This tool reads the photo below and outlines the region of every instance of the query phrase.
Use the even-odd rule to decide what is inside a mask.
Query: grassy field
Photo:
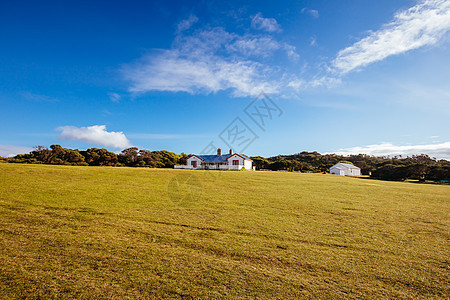
[[[449,230],[450,186],[377,181],[328,175],[272,172],[229,172],[123,168],[0,164],[0,298],[206,298],[420,298],[450,298]]]

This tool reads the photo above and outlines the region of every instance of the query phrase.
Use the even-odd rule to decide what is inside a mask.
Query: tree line
[[[317,152],[305,152],[307,151],[292,155],[282,155],[266,158],[259,156],[251,157],[257,169],[282,170],[308,172],[328,172],[332,166],[339,162],[350,163],[360,168],[363,175],[369,175],[374,178],[386,180],[397,180],[416,179],[420,181],[430,180],[434,181],[449,180],[450,176],[450,162],[446,160],[437,160],[424,154],[407,157],[396,156],[392,157],[379,157],[362,154],[345,156],[333,154],[327,154],[323,155]]]
[[[446,160],[437,160],[426,155],[416,155],[409,157],[379,157],[362,154],[345,156],[333,154],[321,154],[317,152],[304,152],[291,155],[281,155],[265,158],[261,156],[255,156],[251,157],[257,170],[262,170],[266,169],[276,171],[282,170],[289,171],[312,172],[328,172],[330,167],[340,162],[350,163],[360,168],[363,175],[369,175],[374,178],[386,180],[398,180],[415,179],[421,181],[429,180],[436,181],[450,180],[450,162]],[[178,154],[168,151],[151,151],[135,147],[127,148],[118,154],[111,152],[106,149],[92,148],[85,150],[63,148],[59,145],[51,145],[49,149],[39,145],[28,154],[20,154],[10,158],[0,158],[2,160],[13,163],[50,164],[88,166],[116,166],[166,168],[172,168],[177,164],[185,164],[189,155],[183,153]]]
[[[92,166],[112,166],[119,167],[121,166],[136,167],[171,168],[176,164],[185,164],[187,155],[183,153],[179,155],[169,151],[151,151],[143,149],[140,150],[136,147],[127,148],[118,154],[111,152],[106,149],[90,148],[86,150],[70,149],[61,147],[60,145],[51,145],[49,149],[42,146],[37,146],[34,150],[27,154],[19,154],[11,158],[2,158],[8,162],[15,163],[46,164],[63,165]]]

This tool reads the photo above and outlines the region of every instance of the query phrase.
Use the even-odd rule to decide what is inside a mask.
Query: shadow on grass
[[[366,175],[367,176],[348,176],[353,178],[370,180],[377,181],[397,182],[405,182],[418,184],[422,184],[441,185],[450,185],[450,182],[442,181],[438,182],[436,181],[424,180],[426,181],[412,179],[400,180],[394,180],[383,179],[371,177]]]

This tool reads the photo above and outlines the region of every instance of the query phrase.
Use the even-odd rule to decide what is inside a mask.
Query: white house
[[[230,148],[229,154],[222,155],[220,147],[217,151],[217,155],[191,155],[187,160],[186,165],[175,165],[174,168],[179,169],[190,169],[213,170],[239,170],[243,169],[248,170],[254,170],[252,165],[253,161],[249,158],[244,155],[235,153]]]
[[[352,175],[361,175],[361,169],[351,164],[343,163],[337,163],[337,164],[331,167],[330,170],[330,174],[341,175],[345,176]]]

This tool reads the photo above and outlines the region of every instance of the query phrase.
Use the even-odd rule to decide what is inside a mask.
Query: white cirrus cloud
[[[309,88],[325,87],[330,88],[338,86],[342,82],[340,78],[325,76],[316,76],[308,80],[294,76],[289,77],[291,78],[287,78],[285,85],[293,90],[298,92],[298,91]]]
[[[193,15],[190,15],[187,19],[183,20],[179,23],[178,22],[177,28],[177,32],[179,32],[190,29],[194,23],[195,24],[199,20],[197,16]]]
[[[450,29],[450,1],[446,0],[426,0],[406,10],[396,13],[392,22],[384,25],[380,30],[372,32],[366,37],[357,42],[351,46],[340,51],[332,63],[333,67],[338,71],[342,73],[346,73],[353,70],[384,59],[390,56],[399,54],[428,45],[436,44]]]
[[[251,18],[251,26],[256,29],[260,30],[264,30],[268,32],[274,32],[281,31],[281,27],[276,20],[277,19],[271,18],[264,18],[260,12]]]
[[[37,94],[29,92],[23,91],[25,92],[20,92],[20,95],[25,99],[29,101],[36,102],[43,102],[52,103],[59,102],[59,100],[55,98],[50,97],[45,95]]]
[[[193,94],[199,93],[208,94],[231,89],[233,96],[237,97],[254,96],[258,95],[263,91],[269,94],[278,92],[282,83],[271,78],[278,70],[260,62],[258,59],[272,57],[276,51],[282,51],[292,60],[298,59],[295,47],[285,43],[280,43],[268,35],[254,35],[248,34],[240,35],[228,32],[220,27],[215,27],[196,31],[190,35],[177,34],[171,49],[159,50],[145,56],[136,62],[123,66],[123,76],[130,82],[129,92],[140,93],[154,91],[187,92]]]
[[[426,154],[430,156],[439,159],[450,159],[450,142],[446,142],[437,144],[415,145],[405,145],[401,146],[390,143],[385,143],[363,146],[341,149],[333,153],[342,155],[361,154],[365,154],[377,156],[395,156],[397,155],[408,156],[420,154]]]
[[[29,153],[34,150],[33,148],[29,147],[20,146],[12,145],[0,145],[0,156],[3,157],[12,157],[17,155],[18,154],[24,154]]]
[[[236,38],[236,40],[231,43],[227,46],[227,49],[240,53],[245,56],[267,57],[273,54],[273,52],[281,48],[280,43],[267,36],[250,36],[246,35],[246,36]],[[295,46],[294,49],[295,52]]]
[[[59,139],[64,140],[73,140],[82,141],[86,143],[116,148],[127,148],[133,146],[123,132],[108,132],[105,125],[96,125],[92,126],[83,127],[67,126],[62,126],[55,129],[61,132],[58,136]]]
[[[120,100],[121,96],[118,94],[113,92],[109,92],[108,95],[111,101],[111,102],[118,103]]]
[[[133,66],[131,70],[126,70],[126,78],[132,82],[132,86],[128,89],[132,92],[146,92],[152,90],[195,93],[203,93],[207,94],[229,89],[233,89],[233,95],[237,97],[242,96],[251,96],[256,95],[263,91],[267,93],[274,93],[277,89],[275,85],[265,80],[262,75],[264,66],[256,62],[245,60],[228,61],[218,56],[187,57],[177,51],[165,51],[159,55],[147,57],[142,63]]]
[[[287,56],[293,60],[294,61],[299,61],[297,60],[301,57],[300,56],[296,51],[296,47],[286,43],[284,43],[283,46],[283,48],[286,52]]]
[[[319,18],[319,14],[318,10],[303,8],[301,11],[301,13],[306,13],[313,17],[314,18]]]

